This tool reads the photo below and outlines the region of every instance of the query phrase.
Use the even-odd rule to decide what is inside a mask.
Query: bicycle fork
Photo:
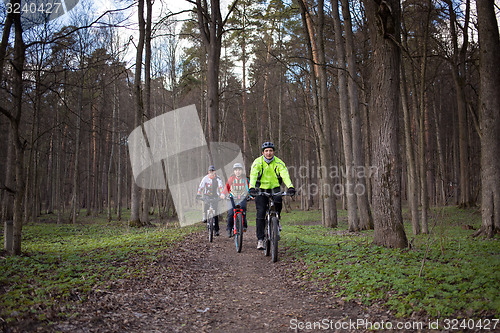
[[[236,235],[238,231],[237,228],[237,222],[236,224],[238,213],[241,217],[241,228],[243,229],[244,220],[243,209],[239,208],[234,208],[233,223],[233,233]],[[243,232],[243,230],[240,230],[240,232]]]

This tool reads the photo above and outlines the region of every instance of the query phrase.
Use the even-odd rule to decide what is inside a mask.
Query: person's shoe
[[[243,230],[243,232],[246,232],[247,231],[247,227],[244,227]]]
[[[258,240],[257,249],[260,250],[264,250],[264,245],[262,240]]]
[[[232,236],[232,230],[227,230],[228,238],[231,238]]]
[[[219,236],[219,231],[215,231],[215,236]]]

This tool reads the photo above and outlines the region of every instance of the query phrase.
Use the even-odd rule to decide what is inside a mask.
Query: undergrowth
[[[150,227],[146,228],[129,228],[126,223],[106,222],[104,218],[88,218],[86,222],[92,220],[92,223],[66,224],[57,224],[47,219],[40,223],[26,225],[23,229],[22,256],[0,256],[0,320],[10,321],[29,316],[38,316],[37,320],[43,320],[46,312],[53,308],[61,309],[58,305],[73,301],[84,301],[88,293],[119,279],[141,278],[144,266],[153,262],[159,252],[181,240],[184,236],[197,230],[199,226],[180,228]],[[62,311],[56,315],[62,317],[72,315],[69,309],[67,313]]]
[[[335,229],[327,228],[317,225],[304,226],[296,225],[296,220],[304,220],[305,212],[296,212],[283,216],[284,229],[281,243],[287,247],[287,254],[282,256],[283,260],[294,260],[302,262],[300,274],[303,279],[320,285],[346,300],[355,300],[368,305],[374,302],[382,303],[391,308],[397,316],[425,315],[431,317],[453,316],[458,317],[475,317],[480,318],[489,315],[499,316],[500,312],[500,243],[498,238],[490,240],[476,239],[470,237],[475,230],[463,229],[464,224],[476,229],[480,226],[480,215],[475,211],[446,207],[433,212],[434,218],[430,221],[431,234],[413,236],[410,223],[405,221],[406,232],[411,244],[411,248],[402,250],[385,248],[373,245],[373,230],[354,233],[347,232],[347,224],[342,217],[339,227]]]
[[[500,313],[500,243],[498,238],[492,240],[474,239],[470,237],[474,230],[463,228],[464,224],[476,229],[480,226],[480,216],[477,211],[446,207],[433,212],[430,235],[412,236],[411,225],[406,220],[405,227],[412,248],[401,250],[389,249],[373,245],[373,231],[347,232],[346,211],[338,210],[339,226],[335,229],[319,226],[321,215],[319,211],[294,211],[282,214],[283,231],[280,246],[287,251],[280,256],[281,260],[297,261],[300,279],[319,285],[345,300],[353,300],[367,305],[378,303],[389,307],[399,316],[422,315],[432,317],[498,317]],[[59,317],[68,317],[73,314],[70,303],[84,301],[89,293],[119,279],[141,279],[144,265],[152,264],[161,251],[183,239],[186,235],[201,229],[201,225],[182,228],[129,228],[126,223],[108,222],[102,217],[81,217],[78,224],[55,224],[55,216],[49,216],[35,224],[28,224],[23,229],[22,256],[0,256],[0,322],[36,316],[42,321],[49,308],[57,309]],[[255,210],[252,204],[249,208],[248,223],[255,226]]]

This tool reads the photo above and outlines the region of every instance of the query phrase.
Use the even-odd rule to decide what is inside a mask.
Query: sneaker
[[[219,236],[219,231],[215,231],[215,236]]]
[[[243,229],[243,232],[246,232],[247,230],[247,228],[245,226]]]
[[[227,230],[228,238],[231,238],[232,236],[232,230]]]
[[[264,247],[263,240],[258,240],[257,249],[260,250],[264,250]]]

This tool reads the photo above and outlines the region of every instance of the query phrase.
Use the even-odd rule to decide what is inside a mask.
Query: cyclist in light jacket
[[[197,198],[201,198],[202,195],[206,196],[210,198],[218,198],[221,194],[223,190],[223,183],[221,178],[215,173],[215,168],[212,164],[208,169],[208,173],[202,180],[198,188],[197,194]],[[212,205],[212,206],[215,211],[214,223],[214,227],[215,235],[219,237],[219,225],[218,208],[218,204],[215,200]],[[203,202],[203,212],[205,213],[209,207],[207,203]],[[203,222],[206,224],[207,222],[205,215]]]
[[[250,187],[249,194],[256,197],[255,202],[257,211],[256,224],[256,231],[258,242],[257,249],[264,249],[263,239],[264,241],[265,215],[268,208],[269,200],[267,197],[258,195],[257,187],[262,191],[267,192],[272,194],[280,192],[280,186],[282,182],[288,189],[288,193],[292,195],[296,194],[287,169],[285,163],[274,155],[275,145],[271,142],[265,142],[262,146],[262,156],[255,159],[251,167],[250,176]],[[273,198],[279,215],[282,208],[282,197],[276,194]]]

